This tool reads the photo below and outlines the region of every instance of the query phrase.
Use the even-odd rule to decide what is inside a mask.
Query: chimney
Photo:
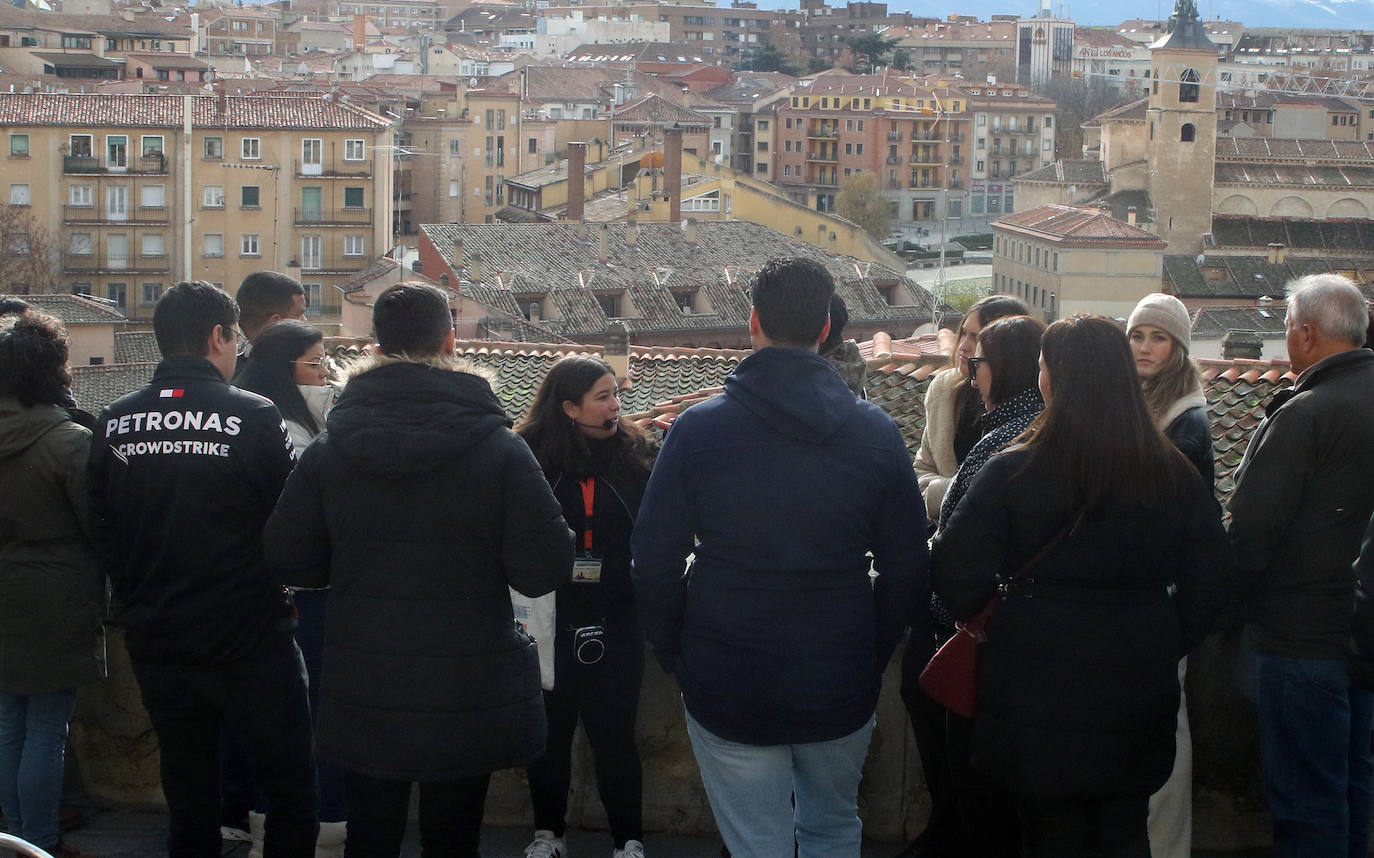
[[[482,258],[481,253],[473,253],[468,260],[468,279],[470,282],[479,283],[483,281]]]
[[[216,109],[218,115],[223,116],[228,113],[226,87],[224,81],[215,81],[212,85],[212,90],[216,99]]]
[[[597,225],[598,260],[603,263],[609,260],[610,256],[609,249],[609,225],[603,221]]]
[[[669,202],[669,213],[668,220],[673,223],[679,222],[681,218],[682,154],[683,134],[680,124],[675,123],[664,130],[664,190]]]
[[[1127,223],[1130,225],[1136,225],[1137,221],[1137,210],[1135,206],[1127,206]]]
[[[1249,359],[1254,360],[1260,360],[1262,351],[1262,340],[1257,332],[1229,330],[1222,338],[1221,351],[1223,360]]]
[[[453,270],[455,274],[461,276],[461,272],[465,261],[464,250],[464,242],[462,238],[454,238],[450,261],[450,266]]]
[[[353,19],[353,50],[361,52],[364,50],[366,45],[366,26],[367,20],[365,16],[361,14],[354,14]]]
[[[876,360],[890,360],[892,357],[892,347],[891,349],[892,338],[890,334],[885,332],[876,332],[873,338],[873,350],[872,357]]]
[[[539,324],[541,320],[541,307],[539,302],[531,302],[528,306],[529,311],[528,316],[530,323]]]
[[[580,242],[585,242],[587,239],[587,225],[585,220],[579,220],[575,222],[575,231],[576,239]]]
[[[837,234],[833,231],[829,233],[828,240],[831,253],[836,253],[837,240]]]
[[[1282,264],[1286,261],[1286,248],[1284,244],[1275,242],[1267,244],[1268,252],[1268,262],[1275,265]]]
[[[609,322],[603,336],[603,357],[611,366],[618,380],[624,381],[629,377],[629,330],[623,321],[617,319]]]
[[[569,142],[567,201],[565,220],[577,222],[583,219],[585,208],[585,169],[587,144],[583,142]]]
[[[685,224],[684,231],[686,243],[690,246],[697,246],[697,219],[694,217],[687,217]]]
[[[625,227],[625,236],[624,241],[627,246],[635,246],[637,243],[637,219],[631,216],[627,221]]]

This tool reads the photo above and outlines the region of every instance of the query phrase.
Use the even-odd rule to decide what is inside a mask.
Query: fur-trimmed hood
[[[413,357],[404,354],[398,355],[388,355],[369,349],[363,355],[340,363],[339,386],[343,387],[350,380],[366,372],[388,365],[408,363],[429,366],[443,370],[473,374],[485,379],[495,390],[497,377],[494,372],[484,367],[479,367],[468,360],[454,355],[440,355]]]
[[[1162,414],[1157,418],[1156,424],[1162,431],[1172,424],[1174,420],[1190,409],[1196,407],[1207,408],[1207,402],[1200,386],[1197,386],[1189,393],[1179,398]]]
[[[420,359],[372,354],[351,362],[343,370],[345,386],[327,421],[327,431],[339,453],[364,471],[396,480],[431,470],[452,459],[491,433],[512,425],[494,393],[488,374],[465,360],[446,355]]]

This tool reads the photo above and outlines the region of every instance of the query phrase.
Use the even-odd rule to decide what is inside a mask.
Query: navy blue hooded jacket
[[[917,600],[928,591],[923,505],[909,453],[894,422],[874,405],[858,400],[827,361],[807,349],[768,347],[749,356],[726,381],[724,394],[682,413],[670,431],[653,470],[633,533],[634,581],[645,632],[666,669],[675,672],[689,713],[707,730],[727,740],[756,745],[795,744],[836,739],[860,729],[874,713],[882,674]],[[879,577],[871,582],[869,551]],[[686,576],[685,558],[696,555]]]

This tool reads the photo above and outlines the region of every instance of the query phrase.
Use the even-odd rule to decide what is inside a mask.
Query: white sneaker
[[[612,858],[645,858],[644,845],[639,840],[628,840],[623,849],[614,849]]]
[[[534,839],[524,851],[525,858],[569,858],[569,852],[564,837],[555,837],[552,831],[540,829],[535,832]]]

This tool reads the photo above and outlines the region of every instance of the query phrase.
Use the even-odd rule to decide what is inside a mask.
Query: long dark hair
[[[551,369],[541,385],[529,410],[515,429],[529,445],[544,472],[550,476],[565,472],[587,473],[591,466],[589,441],[563,411],[562,404],[566,401],[577,403],[606,375],[614,375],[614,369],[602,358],[585,355],[572,355],[560,359]],[[647,441],[642,429],[622,418],[613,437],[616,452],[613,462],[646,475],[651,465]]]
[[[1046,327],[1044,323],[1030,316],[1011,316],[997,319],[980,331],[978,338],[993,379],[988,398],[996,405],[1001,405],[1028,389],[1035,388],[1038,382],[1038,359],[1041,339]]]
[[[243,370],[235,379],[236,386],[271,399],[284,418],[304,426],[314,435],[321,431],[296,383],[295,362],[323,338],[321,332],[308,324],[293,320],[283,320],[271,324],[263,330],[253,344],[249,359]]]
[[[1127,337],[1115,322],[1097,315],[1075,315],[1051,324],[1042,338],[1041,353],[1050,377],[1050,398],[1045,409],[1021,438],[1034,463],[1045,463],[1058,481],[1067,482],[1076,503],[1091,513],[1121,500],[1150,507],[1176,496],[1197,473],[1158,429],[1146,406]]]
[[[27,310],[5,318],[0,325],[0,396],[14,396],[23,407],[65,404],[72,379],[68,367],[69,348],[67,331],[58,319],[37,311]]]

